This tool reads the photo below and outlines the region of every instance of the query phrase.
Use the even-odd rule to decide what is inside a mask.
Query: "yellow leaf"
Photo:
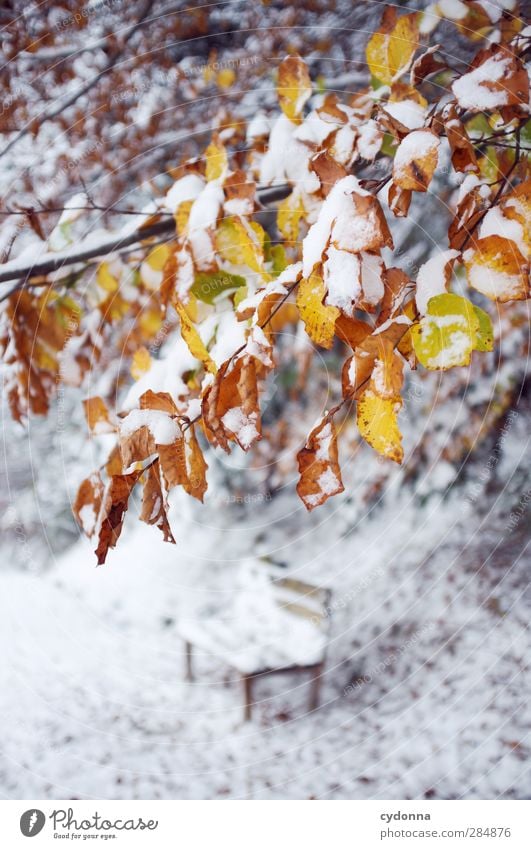
[[[216,232],[216,246],[223,259],[235,265],[245,265],[254,271],[261,273],[263,269],[264,257],[264,232],[260,225],[255,222],[250,223],[240,217],[232,217],[221,220]]]
[[[197,359],[201,361],[207,370],[213,374],[217,373],[217,366],[211,358],[206,347],[192,322],[183,305],[176,301],[175,306],[176,310],[181,320],[181,333],[192,355]]]
[[[361,435],[379,454],[398,463],[402,463],[403,457],[402,439],[397,420],[397,415],[401,405],[401,400],[384,398],[369,389],[361,396],[357,406],[357,424]]]
[[[469,285],[491,299],[502,303],[514,300],[523,300],[529,297],[530,293],[529,278],[529,264],[521,253],[515,242],[510,239],[496,235],[490,235],[476,241],[473,248],[466,250],[463,255]]]
[[[139,324],[143,332],[146,337],[154,337],[161,327],[162,321],[160,311],[155,309],[144,309],[139,318]]]
[[[294,55],[285,58],[280,65],[278,74],[277,91],[281,108],[285,115],[294,123],[301,123],[303,109],[312,92],[311,80],[306,65],[300,56]]]
[[[326,293],[326,288],[323,280],[318,274],[314,273],[309,278],[301,280],[297,293],[297,305],[301,318],[305,325],[306,331],[313,342],[325,348],[332,348],[335,332],[335,323],[340,314],[340,310],[333,306],[326,306],[322,303]]]
[[[217,75],[216,81],[218,86],[221,88],[228,88],[232,86],[236,79],[236,74],[234,70],[230,68],[226,68],[221,70]]]
[[[418,24],[420,15],[416,12],[398,18],[395,7],[386,7],[379,30],[373,34],[367,45],[366,52],[367,63],[372,76],[382,83],[388,85],[401,76],[409,67],[418,44],[419,36]]]
[[[394,184],[404,190],[426,191],[430,183],[438,161],[438,150],[440,142],[437,136],[430,130],[421,129],[409,133],[401,142],[397,150],[393,164],[393,178]]]
[[[277,225],[280,232],[286,240],[294,242],[298,240],[300,219],[305,215],[305,209],[300,194],[294,190],[289,196],[279,203],[277,214]]]
[[[151,367],[151,357],[148,350],[143,346],[134,351],[130,370],[132,377],[136,380],[140,379]]]
[[[108,262],[102,262],[98,268],[96,278],[98,286],[108,293],[112,293],[117,291],[119,287],[119,280],[111,274]]]
[[[190,212],[194,202],[194,200],[185,200],[180,203],[174,215],[178,235],[185,235],[186,233]]]
[[[422,365],[431,370],[446,369],[458,366],[464,366],[470,363],[471,354],[478,344],[478,333],[480,329],[480,321],[472,305],[466,298],[453,294],[445,293],[433,297],[428,301],[427,313],[420,322],[411,328],[411,336],[415,353]],[[484,329],[480,337],[485,335]]]
[[[225,148],[217,136],[215,136],[212,141],[205,150],[206,168],[205,176],[208,182],[218,179],[225,173],[228,165],[228,158]]]
[[[155,247],[148,255],[145,260],[154,271],[162,271],[167,260],[171,252],[169,246],[166,244],[162,244]]]

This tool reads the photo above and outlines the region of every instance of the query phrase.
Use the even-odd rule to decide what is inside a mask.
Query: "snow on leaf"
[[[418,311],[423,316],[426,312],[428,303],[432,297],[446,292],[449,283],[453,265],[453,260],[459,255],[459,251],[450,249],[437,254],[422,265],[418,272],[416,284],[416,303]]]
[[[334,422],[326,415],[311,432],[308,437],[305,445],[297,455],[300,477],[296,488],[299,496],[309,512],[322,504],[330,497],[340,493],[344,490],[338,458],[337,437]]]
[[[90,538],[95,533],[97,520],[99,515],[104,491],[104,486],[99,473],[93,473],[80,484],[73,506],[74,516],[86,535]]]
[[[427,314],[411,328],[412,341],[416,356],[423,366],[431,370],[446,369],[470,364],[471,352],[477,348],[480,323],[472,304],[465,298],[454,294],[444,293],[431,298],[427,306]],[[479,345],[484,335],[482,332]]]
[[[393,183],[402,189],[407,190],[425,192],[431,182],[438,160],[439,139],[430,129],[413,130],[401,142],[397,150],[393,163]]]
[[[247,451],[261,436],[260,412],[258,402],[257,362],[253,356],[246,354],[237,359],[233,365],[230,359],[221,366],[212,384],[207,387],[202,399],[202,413],[206,436],[212,444],[222,447],[225,451],[229,450],[228,441],[236,441],[243,450]]]
[[[387,6],[384,11],[379,29],[372,36],[367,45],[366,52],[367,63],[372,76],[383,84],[389,85],[403,74],[409,68],[418,45],[419,35],[418,28],[419,14],[415,12],[399,17],[394,6]]]
[[[401,400],[383,397],[371,389],[367,389],[357,403],[357,423],[361,436],[381,455],[398,463],[402,463],[403,457],[402,439],[397,420],[397,415],[401,405]]]
[[[523,64],[507,47],[493,43],[489,48],[483,49],[477,54],[471,65],[471,70],[454,81],[451,88],[459,104],[462,108],[472,112],[492,111],[506,107],[526,107],[529,97],[529,80],[527,72]]]
[[[296,301],[298,309],[308,335],[313,342],[325,348],[332,348],[335,332],[335,323],[340,314],[340,310],[334,306],[325,306],[323,303],[326,293],[325,283],[319,275],[314,273],[309,277],[301,280],[298,287]]]
[[[524,300],[530,296],[529,263],[520,252],[516,243],[510,239],[493,234],[477,240],[473,247],[464,252],[463,259],[466,269],[468,282],[470,286],[493,300],[502,303],[515,300]]]
[[[303,109],[312,92],[312,85],[306,64],[299,56],[293,55],[285,58],[280,64],[278,73],[277,90],[280,105],[283,112],[289,120],[295,123],[300,123]]]

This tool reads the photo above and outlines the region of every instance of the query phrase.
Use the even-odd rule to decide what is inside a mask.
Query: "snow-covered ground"
[[[0,674],[0,719],[2,731],[1,794],[9,798],[496,798],[528,798],[531,792],[529,768],[529,667],[528,523],[529,480],[523,475],[529,450],[528,421],[524,409],[509,425],[489,476],[489,450],[476,460],[467,484],[421,498],[391,483],[381,504],[367,516],[344,496],[308,517],[299,502],[287,495],[255,506],[240,520],[241,506],[174,514],[177,546],[164,545],[153,530],[129,517],[123,539],[105,567],[95,570],[89,544],[79,543],[43,575],[4,570],[0,576],[0,628],[4,659]],[[308,684],[304,676],[267,678],[259,683],[254,720],[242,723],[240,683],[216,659],[199,655],[195,684],[183,681],[182,647],[175,629],[179,616],[207,600],[230,604],[240,561],[258,550],[290,564],[290,572],[333,586],[332,638],[321,710],[307,714]],[[488,491],[476,496],[475,483],[489,477]]]

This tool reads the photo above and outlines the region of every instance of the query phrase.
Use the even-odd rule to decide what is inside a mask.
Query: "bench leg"
[[[247,676],[242,676],[242,680],[244,692],[244,721],[250,721],[252,717],[252,708],[253,702],[252,693],[253,675],[249,675]]]
[[[321,677],[324,670],[324,662],[314,668],[312,680],[310,684],[310,689],[309,710],[312,711],[317,709],[320,701]]]
[[[193,648],[191,643],[185,641],[185,680],[188,682],[192,682],[194,679],[193,675],[192,662],[192,654]]]

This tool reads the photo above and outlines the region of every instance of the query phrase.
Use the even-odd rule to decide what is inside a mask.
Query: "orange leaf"
[[[333,420],[326,415],[321,421],[310,433],[304,447],[297,455],[300,475],[300,479],[297,485],[297,492],[309,512],[324,503],[328,498],[344,491],[338,459],[337,437]]]

